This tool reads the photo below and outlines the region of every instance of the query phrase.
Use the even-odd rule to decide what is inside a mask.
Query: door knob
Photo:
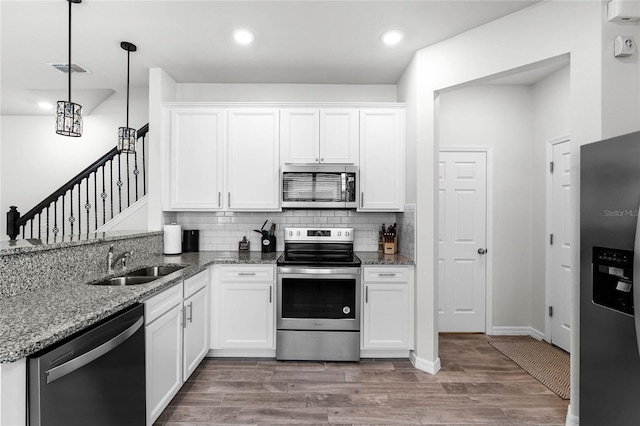
[[[483,255],[487,253],[487,249],[481,248],[479,248],[477,252],[479,252],[477,253]]]

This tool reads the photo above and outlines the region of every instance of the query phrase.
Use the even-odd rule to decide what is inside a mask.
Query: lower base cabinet
[[[151,426],[162,412],[205,356],[209,347],[209,325],[210,321],[209,296],[209,275],[207,270],[186,279],[182,284],[176,285],[144,301],[145,313],[147,417],[147,425]]]
[[[394,267],[382,266],[368,266],[363,268],[363,308],[361,357],[406,357],[413,348],[413,266]]]
[[[210,356],[221,356],[274,357],[275,351],[275,266],[253,265],[216,266],[213,267],[212,291],[212,301],[213,311],[211,333],[211,347]]]

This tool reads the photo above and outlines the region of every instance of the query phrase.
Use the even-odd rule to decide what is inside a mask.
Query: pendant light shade
[[[56,133],[64,136],[81,137],[83,129],[82,112],[82,106],[71,101],[71,75],[72,71],[71,52],[72,3],[81,3],[82,0],[67,0],[69,5],[69,10],[68,14],[69,18],[68,39],[68,61],[67,65],[68,79],[68,101],[57,101],[56,124]]]
[[[133,44],[125,41],[120,44],[122,49],[127,51],[127,90],[126,113],[126,127],[120,127],[118,131],[118,146],[117,144],[118,151],[126,153],[135,153],[135,146],[137,138],[137,133],[135,129],[129,127],[129,88],[130,66],[130,53],[136,51],[137,47]]]

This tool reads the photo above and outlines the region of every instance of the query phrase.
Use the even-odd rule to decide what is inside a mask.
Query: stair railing
[[[137,131],[136,149],[135,154],[119,153],[116,146],[70,180],[22,216],[15,206],[11,206],[7,216],[7,235],[14,241],[21,233],[23,239],[29,238],[43,240],[48,243],[52,237],[54,243],[57,236],[90,234],[128,207],[147,193],[146,170],[149,164],[145,154],[148,149],[148,123]],[[141,151],[141,160],[137,153]]]

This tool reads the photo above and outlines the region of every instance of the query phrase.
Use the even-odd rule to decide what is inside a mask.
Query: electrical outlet
[[[635,52],[636,44],[633,38],[628,36],[617,36],[614,40],[614,57],[624,57],[631,56]]]

